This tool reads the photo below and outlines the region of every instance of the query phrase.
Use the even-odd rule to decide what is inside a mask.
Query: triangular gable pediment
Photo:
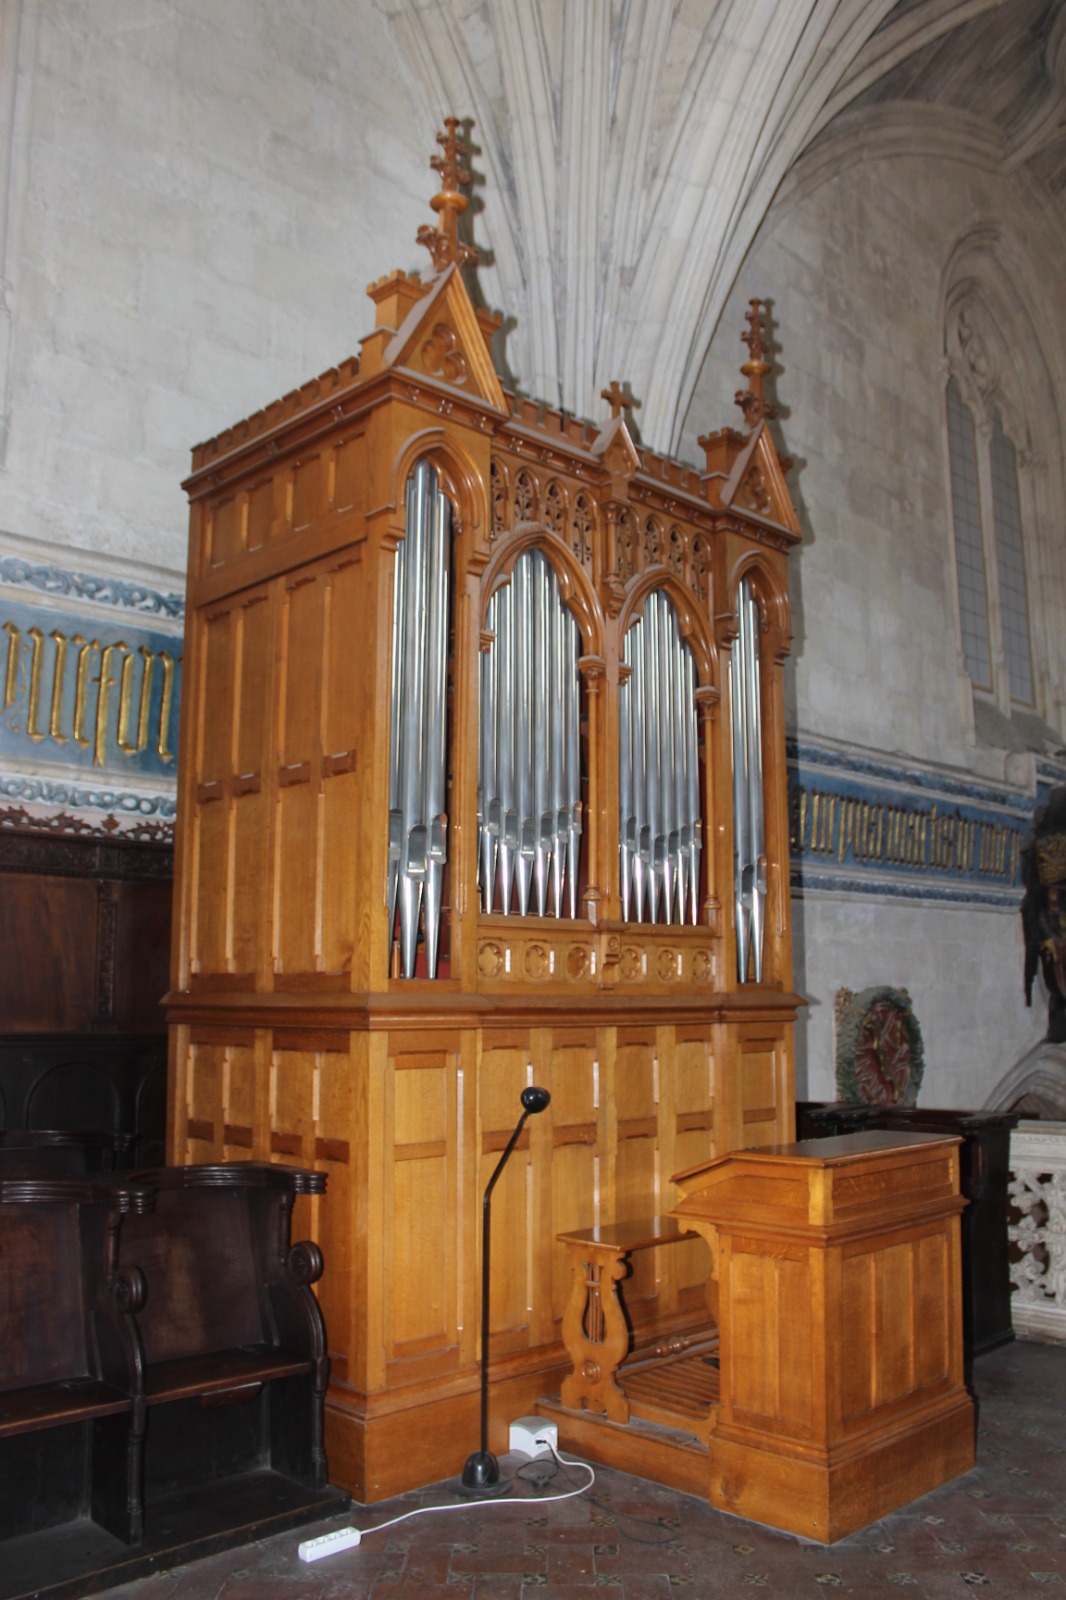
[[[723,507],[742,513],[799,537],[800,529],[781,463],[766,424],[763,420],[757,426],[735,459],[721,492]]]
[[[507,404],[472,303],[457,266],[450,266],[437,280],[428,293],[415,303],[383,353],[385,368],[404,368],[453,387],[465,395],[478,398],[501,412],[507,412]]]
[[[623,416],[619,415],[611,419],[598,434],[592,445],[592,454],[601,460],[615,477],[630,477],[640,469],[641,463],[639,454],[630,435]]]

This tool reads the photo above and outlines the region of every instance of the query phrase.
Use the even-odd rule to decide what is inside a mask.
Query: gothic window
[[[1019,703],[1032,704],[1033,698],[1030,642],[1016,453],[1014,446],[1004,431],[998,411],[995,415],[990,445],[993,515],[1000,599],[1002,640],[1011,698]]]
[[[961,643],[966,672],[975,688],[992,696],[1004,712],[1013,704],[1030,708],[1035,701],[1025,565],[1025,542],[1017,450],[1004,419],[994,339],[982,335],[972,312],[960,311],[956,324],[956,359],[946,392],[947,432]]]
[[[991,689],[991,669],[988,630],[988,610],[982,532],[976,436],[972,413],[963,401],[957,380],[953,377],[949,382],[947,398],[949,447],[961,633],[966,668],[975,686]]]

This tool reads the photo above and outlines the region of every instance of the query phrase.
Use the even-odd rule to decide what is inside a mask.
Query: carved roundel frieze
[[[626,981],[634,981],[640,979],[643,973],[643,963],[641,950],[637,946],[630,945],[623,948],[619,962],[619,968],[622,979]]]
[[[656,968],[658,976],[662,981],[670,981],[676,979],[678,970],[678,960],[676,950],[669,948],[663,948],[658,953],[656,960]]]
[[[504,967],[504,958],[502,950],[497,943],[489,941],[480,946],[478,956],[478,965],[480,974],[486,978],[493,978],[498,976]]]
[[[546,948],[537,942],[529,945],[526,949],[524,957],[524,970],[527,977],[534,980],[541,980],[548,975],[550,968],[549,954]]]
[[[587,948],[576,944],[568,951],[566,964],[568,976],[575,981],[584,977],[589,969],[589,952]]]
[[[713,964],[710,952],[701,949],[695,952],[692,962],[692,975],[694,980],[701,983],[709,982],[713,974]]]

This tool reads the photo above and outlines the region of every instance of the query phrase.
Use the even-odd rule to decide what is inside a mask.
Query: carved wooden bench
[[[657,1340],[638,1362],[625,1363],[633,1353],[632,1331],[619,1290],[631,1270],[631,1258],[636,1253],[693,1240],[671,1217],[656,1216],[631,1222],[616,1223],[558,1235],[566,1247],[573,1279],[561,1329],[573,1370],[562,1382],[560,1399],[563,1407],[599,1413],[617,1423],[628,1423],[633,1415],[685,1429],[706,1440],[713,1423],[718,1392],[717,1333],[710,1327]],[[708,1279],[708,1304],[715,1311],[714,1280]]]
[[[310,1286],[323,1270],[319,1251],[313,1243],[289,1244],[295,1195],[323,1193],[325,1176],[284,1167],[237,1163],[74,1178],[0,1181],[0,1600],[88,1593],[215,1550],[344,1510],[350,1497],[327,1485],[321,1423],[328,1368],[323,1320]]]
[[[144,1451],[145,1495],[149,1527],[155,1498],[208,1482],[269,1470],[316,1489],[327,1484],[322,1429],[328,1362],[322,1316],[310,1286],[322,1275],[322,1255],[312,1242],[290,1245],[291,1214],[296,1194],[323,1194],[325,1174],[272,1165],[236,1163],[148,1170],[131,1175],[130,1182],[155,1194],[152,1214],[127,1216],[120,1235],[119,1263],[144,1289],[135,1306],[137,1332],[143,1348],[143,1396],[147,1414]]]
[[[138,1341],[132,1315],[138,1280],[113,1269],[115,1242],[124,1217],[153,1206],[153,1192],[83,1179],[0,1181],[0,1539],[10,1539],[87,1516],[121,1541],[138,1540],[143,1529],[139,1492]]]

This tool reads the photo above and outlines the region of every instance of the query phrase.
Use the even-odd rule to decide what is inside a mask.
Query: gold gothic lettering
[[[971,874],[1015,882],[1019,863],[1021,841],[1018,827],[941,813],[935,804],[929,807],[869,802],[798,784],[790,796],[790,842],[794,852],[833,858],[841,866],[850,852],[851,860],[876,865],[901,866],[937,872]]]
[[[147,747],[151,692],[155,661],[154,653],[142,644],[137,652],[142,657],[142,671],[136,735],[134,742],[129,737],[134,657],[131,653],[123,661],[121,672],[117,742],[125,754],[136,754]]]
[[[32,642],[27,722],[26,731],[29,738],[37,742],[45,738],[45,731],[37,726],[40,704],[41,685],[45,640],[45,635],[41,629],[35,626],[28,630],[28,636]]]
[[[106,757],[106,744],[107,722],[111,690],[115,683],[111,675],[111,666],[112,656],[121,651],[128,657],[130,648],[121,640],[106,646],[102,651],[95,723],[94,752],[93,765],[104,765]]]
[[[9,621],[3,625],[3,629],[8,635],[8,653],[6,667],[4,705],[5,709],[14,703],[17,697],[18,685],[18,670],[21,642],[21,630],[13,623]]]
[[[159,653],[163,671],[162,700],[159,723],[159,732],[157,744],[157,753],[164,762],[173,761],[173,754],[167,747],[167,742],[173,699],[175,668],[174,658],[165,650]]]
[[[171,764],[175,756],[168,744],[176,691],[178,658],[166,649],[158,652],[143,644],[134,649],[122,639],[107,643],[54,629],[47,636],[38,625],[24,630],[10,619],[1,625],[8,641],[3,680],[3,711],[25,698],[25,736],[36,743],[49,739],[58,746],[71,742],[92,753],[92,766],[106,765],[112,705],[117,688],[118,710],[114,743],[124,756],[134,756],[152,747],[160,760]],[[152,728],[152,702],[158,662],[162,673],[158,727]],[[75,657],[73,695],[68,690],[71,651]],[[52,645],[51,682],[47,682],[48,643]],[[24,642],[29,644],[27,669],[23,669]],[[141,664],[139,690],[136,681],[137,656]],[[92,672],[98,656],[99,674]]]
[[[63,694],[68,640],[60,631],[54,630],[50,636],[55,644],[55,652],[49,732],[55,743],[62,744],[68,741],[62,731]]]

